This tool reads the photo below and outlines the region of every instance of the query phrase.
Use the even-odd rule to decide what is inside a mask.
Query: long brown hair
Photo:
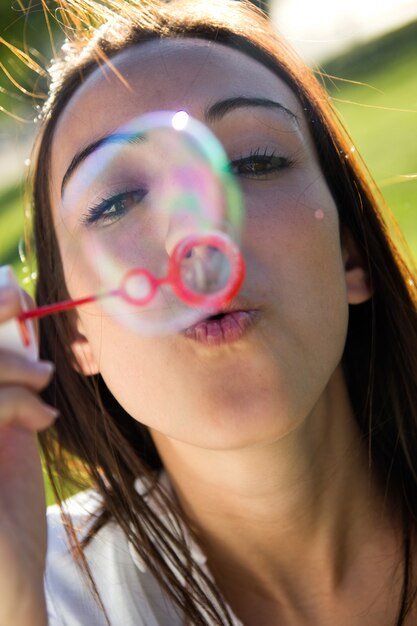
[[[385,485],[387,494],[395,493],[404,520],[404,585],[396,624],[402,624],[411,602],[410,539],[417,520],[417,314],[414,275],[396,248],[385,223],[383,201],[335,115],[328,96],[315,76],[286,46],[274,32],[265,17],[248,3],[231,0],[179,0],[170,3],[139,0],[76,0],[56,2],[62,5],[62,20],[67,23],[68,40],[51,70],[52,84],[37,148],[33,190],[34,224],[38,267],[37,302],[43,304],[68,298],[51,217],[49,187],[52,137],[60,114],[83,79],[101,63],[111,63],[111,57],[130,46],[136,46],[151,39],[196,37],[221,43],[249,55],[273,71],[292,89],[302,104],[317,151],[320,166],[337,205],[342,229],[348,230],[367,263],[374,295],[369,302],[351,308],[343,364],[355,413],[362,432],[369,445],[369,461]],[[182,517],[156,482],[162,463],[146,428],[128,416],[106,388],[100,377],[86,378],[77,373],[70,347],[73,336],[74,314],[65,314],[41,321],[41,356],[56,362],[56,376],[44,397],[59,408],[61,415],[55,426],[39,438],[57,501],[64,499],[69,484],[93,484],[103,497],[102,510],[85,542],[78,542],[70,518],[66,520],[69,535],[84,570],[89,574],[82,548],[110,519],[119,525],[186,621],[197,625],[232,624],[223,599],[209,578],[193,563],[182,533],[168,529],[134,488],[134,480],[140,476],[147,487],[178,520]],[[168,563],[174,564],[187,582],[184,587],[174,575]]]

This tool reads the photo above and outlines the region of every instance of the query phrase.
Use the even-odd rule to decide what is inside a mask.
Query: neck
[[[342,375],[339,371],[330,389],[302,424],[276,441],[237,450],[208,450],[194,447],[164,437],[157,432],[153,435],[181,506],[208,557],[210,567],[220,587],[233,595],[233,586],[241,595],[247,579],[249,594],[257,587],[261,594],[275,596],[280,592],[295,603],[298,590],[317,582],[322,593],[335,594],[351,577],[358,559],[377,556],[374,547],[392,536],[394,524],[391,511],[376,478],[369,469],[367,446],[361,435],[352,411]]]

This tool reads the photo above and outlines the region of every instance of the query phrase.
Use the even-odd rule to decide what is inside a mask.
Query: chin
[[[218,450],[235,450],[266,445],[278,440],[296,428],[300,420],[289,418],[288,407],[273,405],[266,406],[259,403],[251,408],[243,402],[230,407],[219,405],[202,414],[201,409],[196,411],[189,420],[171,421],[173,428],[171,432],[166,432],[167,436],[180,440],[188,444],[207,449]]]

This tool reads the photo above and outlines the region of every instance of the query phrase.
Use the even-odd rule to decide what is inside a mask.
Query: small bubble
[[[37,278],[37,272],[32,272],[30,275],[30,279],[32,280],[36,280]]]
[[[315,211],[314,215],[315,219],[319,220],[323,220],[325,215],[324,214],[323,210],[319,209]]]
[[[31,161],[30,159],[26,159],[24,162],[24,164],[27,168],[28,167],[31,165]]]
[[[25,246],[25,242],[23,238],[22,237],[19,241],[18,246],[18,251],[19,257],[22,263],[22,264],[26,264],[27,259],[26,255]]]
[[[352,146],[350,149],[351,152],[354,153],[356,149],[355,146]]]

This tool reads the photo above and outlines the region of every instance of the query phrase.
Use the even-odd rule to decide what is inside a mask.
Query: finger
[[[0,426],[18,426],[33,432],[44,429],[51,425],[58,416],[58,411],[54,408],[44,403],[34,394],[25,388],[12,386],[8,387],[0,388]]]
[[[0,288],[0,323],[4,322],[14,317],[17,317],[21,313],[22,309],[21,290],[17,286],[7,285],[7,286]]]
[[[0,352],[0,386],[9,384],[18,385],[22,385],[38,391],[44,388],[50,380],[54,370],[54,364],[48,361],[31,361],[19,355],[9,352]]]

